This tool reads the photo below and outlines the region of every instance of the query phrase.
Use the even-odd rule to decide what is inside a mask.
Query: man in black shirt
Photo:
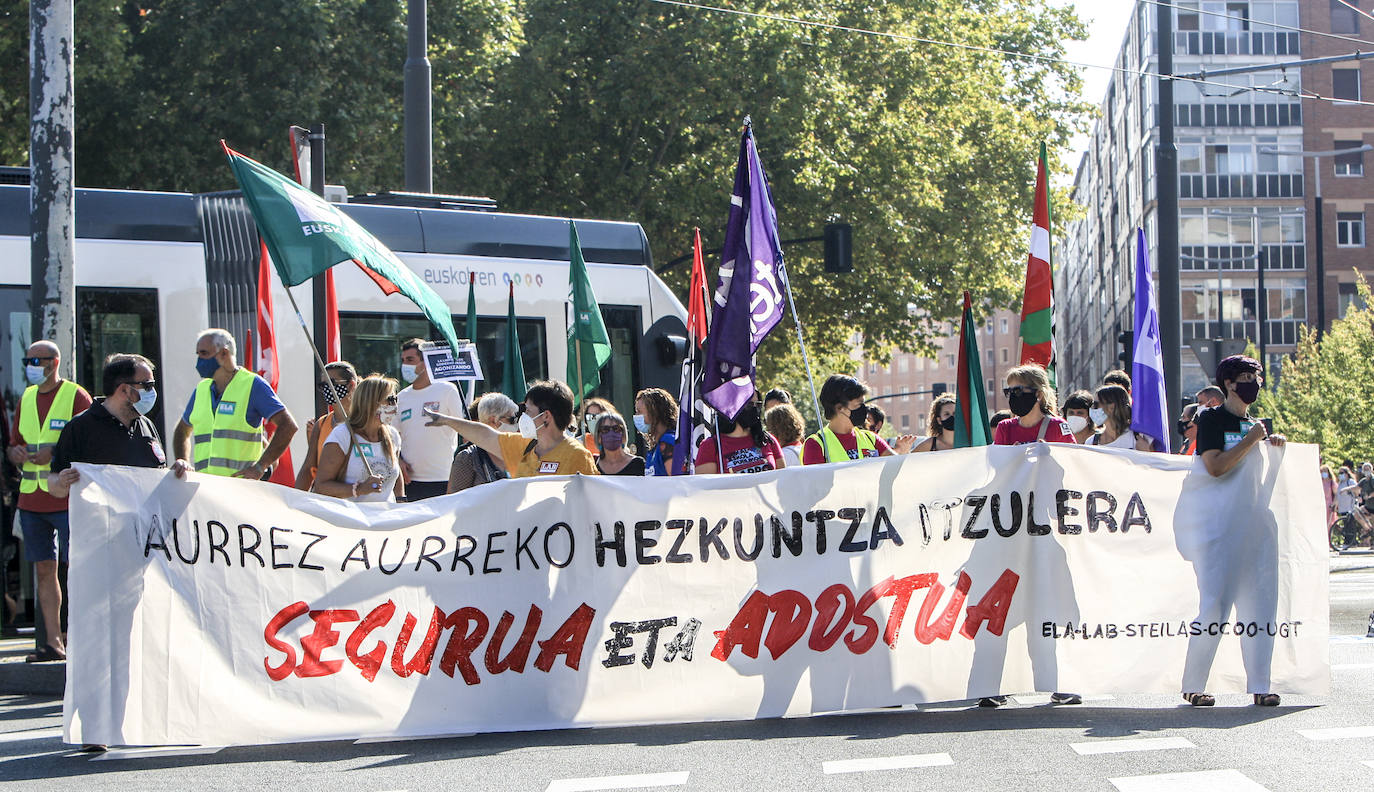
[[[167,454],[155,428],[146,415],[156,402],[157,394],[152,363],[141,355],[117,354],[107,358],[103,373],[103,390],[106,398],[71,420],[62,431],[54,451],[49,484],[50,492],[59,497],[66,497],[69,490],[79,479],[79,473],[70,466],[77,462],[159,468],[167,467]],[[173,470],[179,478],[185,475],[186,466],[183,460],[176,460]]]
[[[1263,383],[1261,363],[1240,354],[1221,360],[1216,372],[1215,383],[1226,395],[1221,405],[1197,411],[1195,420],[1197,453],[1210,476],[1219,478],[1232,472],[1259,443],[1267,441],[1274,446],[1283,446],[1286,439],[1280,434],[1269,434],[1265,424],[1249,415],[1249,406],[1256,400]],[[1228,566],[1238,577],[1231,585],[1213,580],[1204,592],[1205,564],[1199,565],[1200,596],[1202,609],[1199,619],[1215,608],[1222,619],[1227,618],[1234,604],[1239,621],[1249,611],[1259,612],[1272,611],[1273,603],[1257,593],[1266,588],[1259,575],[1243,579],[1256,570],[1241,569],[1234,560]],[[1217,644],[1204,638],[1190,640],[1188,666],[1209,667]],[[1253,693],[1254,704],[1262,706],[1278,706],[1281,696],[1268,691],[1267,672],[1262,681],[1251,680],[1251,684],[1260,686],[1262,691]],[[1185,693],[1183,698],[1194,706],[1213,706],[1215,698],[1206,692]],[[1244,540],[1258,546],[1265,542],[1264,526],[1246,526]],[[1242,656],[1261,649],[1242,644]],[[1260,658],[1259,664],[1267,668],[1268,658]],[[1248,676],[1251,664],[1246,662]],[[1260,558],[1273,553],[1261,553]]]

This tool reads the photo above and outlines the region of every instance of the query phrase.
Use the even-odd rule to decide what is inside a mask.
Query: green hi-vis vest
[[[37,404],[38,386],[27,386],[21,397],[19,426],[20,432],[28,443],[27,450],[29,454],[36,454],[41,448],[54,448],[62,430],[73,415],[74,400],[78,387],[74,382],[63,380],[59,387],[47,415],[40,426]],[[25,494],[40,490],[48,493],[47,476],[50,471],[50,465],[41,465],[25,461],[21,468],[20,492]]]
[[[212,380],[208,378],[201,380],[196,389],[190,419],[193,437],[193,466],[196,471],[214,475],[231,476],[256,462],[263,451],[263,432],[261,427],[252,427],[246,420],[248,405],[255,375],[246,368],[240,368],[228,384],[217,406],[212,406],[211,388]]]
[[[857,458],[861,459],[873,455],[865,452],[876,452],[876,435],[865,429],[854,428],[857,457],[850,457],[850,452],[845,449],[834,432],[827,427],[822,427],[820,431],[812,435],[809,439],[816,439],[824,451],[826,463],[850,461]]]

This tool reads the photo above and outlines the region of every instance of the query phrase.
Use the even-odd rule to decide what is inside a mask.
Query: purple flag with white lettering
[[[703,397],[706,403],[732,419],[754,394],[754,355],[760,343],[782,318],[784,297],[781,282],[782,255],[771,192],[757,152],[750,123],[746,118],[729,214],[703,369]]]
[[[1149,436],[1153,441],[1154,451],[1170,453],[1170,435],[1156,293],[1144,229],[1138,229],[1134,317],[1134,346],[1132,358],[1132,411],[1131,429]]]

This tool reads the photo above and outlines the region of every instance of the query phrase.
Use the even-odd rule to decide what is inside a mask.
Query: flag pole
[[[803,336],[803,329],[796,308],[789,277],[785,263],[779,260],[779,268],[796,328],[798,340],[813,401],[813,407],[815,411],[819,427],[825,427],[825,421],[820,410],[818,398]]]
[[[578,382],[578,401],[585,406],[585,400],[586,398],[580,350],[581,339],[576,334],[574,337],[574,344],[576,360],[576,370]],[[574,332],[577,333],[577,318],[574,314]]]
[[[291,289],[283,284],[294,313],[297,318],[321,372],[322,384],[328,384],[332,390],[333,384],[325,368],[326,364],[311,335],[310,331],[295,299]],[[335,393],[334,395],[337,405],[344,416],[345,422],[348,422],[348,411],[341,398]],[[369,477],[376,475],[373,471],[366,455],[359,454]]]

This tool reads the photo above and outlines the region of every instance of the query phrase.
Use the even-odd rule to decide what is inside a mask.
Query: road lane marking
[[[1269,792],[1266,788],[1236,770],[1221,770],[1146,775],[1108,779],[1119,792]]]
[[[1348,727],[1335,727],[1331,728],[1298,730],[1299,734],[1311,740],[1318,741],[1338,739],[1361,738],[1374,737],[1374,726],[1350,726]]]
[[[1364,635],[1337,635],[1329,637],[1329,643],[1374,643],[1374,639]]]
[[[1347,664],[1336,664],[1331,666],[1332,671],[1338,671],[1361,670],[1374,668],[1374,663],[1351,663]]]
[[[62,727],[47,727],[41,728],[0,733],[0,743],[20,742],[30,740],[38,740],[62,736]]]
[[[190,756],[214,754],[222,750],[223,746],[156,746],[152,747],[115,748],[93,756],[90,761],[106,761],[177,756]]]
[[[1070,747],[1080,755],[1089,755],[1189,748],[1196,746],[1188,740],[1180,737],[1158,737],[1151,738],[1113,739],[1088,742],[1072,743]]]
[[[1023,705],[1044,705],[1050,703],[1051,694],[1045,693],[1014,695],[1010,697],[1017,703]],[[1100,701],[1110,701],[1115,699],[1110,695],[1084,695],[1080,697],[1083,702]]]
[[[826,775],[847,773],[953,765],[953,761],[948,753],[937,753],[935,754],[905,755],[888,757],[828,761],[823,763],[823,771]]]
[[[545,792],[595,792],[599,790],[608,790],[631,789],[686,785],[689,775],[688,770],[662,773],[559,779],[552,781]]]
[[[378,736],[361,738],[354,741],[355,745],[424,740],[435,740],[466,737],[473,737],[475,733],[456,733],[414,736]]]

